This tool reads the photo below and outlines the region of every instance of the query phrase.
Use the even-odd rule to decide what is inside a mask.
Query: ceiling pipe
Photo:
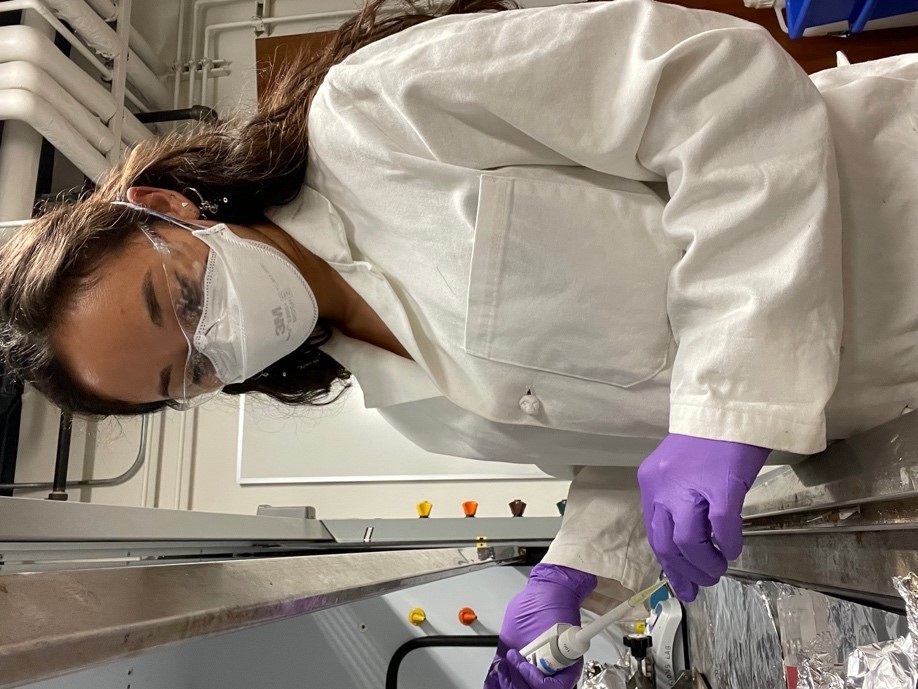
[[[192,27],[191,31],[192,41],[189,58],[188,108],[205,102],[195,103],[195,87],[196,73],[200,66],[198,62],[198,46],[199,22],[202,21],[207,10],[210,6],[237,4],[242,0],[194,0],[192,15]],[[184,14],[186,0],[180,0],[180,24]],[[178,107],[177,99],[174,106]],[[178,60],[180,65],[181,60],[179,56]]]
[[[39,0],[1,0],[0,5],[0,13],[31,10],[38,14],[45,22],[67,40],[67,41],[87,62],[95,70],[106,80],[111,80],[112,72],[72,31],[64,25],[44,3]],[[128,91],[125,96],[139,111],[143,112],[150,109],[148,105],[142,101],[133,92]],[[29,22],[21,22],[25,25]]]
[[[58,150],[88,177],[94,181],[99,181],[109,167],[105,157],[95,150],[63,116],[44,99],[23,89],[8,89],[0,92],[0,119],[7,120],[13,119],[26,122],[43,135],[48,142]]]
[[[137,30],[132,28],[130,39],[130,46],[150,69],[158,76],[162,76],[168,72],[168,67],[159,58],[157,54],[142,35]],[[109,0],[86,0],[87,4],[98,14],[105,23],[111,23],[117,21],[118,7]]]
[[[131,48],[147,67],[158,77],[164,76],[169,73],[169,66],[161,60],[156,52],[143,36],[132,26],[130,35],[129,44]]]
[[[0,62],[24,61],[32,63],[50,75],[86,108],[107,123],[119,110],[111,93],[55,47],[53,42],[34,28],[27,26],[0,26]],[[152,136],[150,130],[140,123],[132,113],[124,109],[123,139],[129,144]]]
[[[66,113],[68,120],[86,140],[102,153],[108,152],[114,145],[114,139],[106,126],[60,86],[52,77],[32,63],[21,61],[0,63],[0,90],[9,89],[24,89],[44,99],[60,113]]]
[[[110,0],[86,0],[87,4],[89,4],[104,21],[109,22],[115,21],[117,14],[117,9],[114,3],[110,2]]]
[[[127,78],[127,62],[130,55],[128,51],[122,51],[115,56],[112,67],[112,80],[110,86],[114,101],[121,106],[121,111],[124,112]],[[127,47],[131,28],[130,24],[132,5],[132,0],[119,0],[118,13],[116,27],[119,44]],[[108,121],[108,127],[114,141],[121,142],[124,119],[117,116]],[[109,163],[113,165],[117,164],[121,157],[121,147],[119,145],[109,150],[107,156]]]
[[[113,58],[123,52],[125,47],[114,30],[82,0],[44,0],[54,13],[66,20],[91,48],[106,58]],[[165,86],[135,52],[129,50],[127,65],[127,75],[129,80],[151,104],[160,109],[168,108],[171,101],[170,95]]]
[[[0,26],[0,62],[22,60],[34,63],[50,74],[62,84],[66,84],[68,89],[83,105],[106,121],[113,117],[118,108],[110,92],[56,48],[53,42],[31,27],[21,26]]]
[[[0,221],[8,221],[31,217],[37,188],[39,168],[41,163],[42,137],[31,126],[23,122],[12,120],[4,123],[0,140]],[[54,29],[40,16],[34,11],[26,9],[21,12],[20,23],[31,27],[49,38],[55,35]]]

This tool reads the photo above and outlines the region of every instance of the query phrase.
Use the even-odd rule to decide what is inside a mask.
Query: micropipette
[[[551,627],[520,651],[521,655],[534,665],[545,675],[553,675],[578,661],[589,649],[591,640],[611,624],[622,620],[635,608],[641,605],[657,591],[669,583],[665,577],[659,581],[634,595],[627,600],[583,627],[561,623]]]

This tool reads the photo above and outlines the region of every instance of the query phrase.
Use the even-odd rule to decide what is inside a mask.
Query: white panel
[[[238,481],[243,484],[274,483],[312,483],[384,481],[518,479],[546,479],[546,475],[531,465],[471,460],[430,453],[414,445],[395,430],[374,410],[364,408],[359,388],[355,380],[352,388],[336,403],[327,407],[306,408],[296,411],[253,398],[245,398],[239,403]]]
[[[55,679],[28,685],[24,689],[198,689],[191,681],[193,658],[185,646],[164,650],[109,664],[101,667],[83,671]]]

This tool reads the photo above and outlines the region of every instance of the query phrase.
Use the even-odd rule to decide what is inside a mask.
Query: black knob
[[[624,637],[623,641],[624,645],[630,649],[632,656],[639,660],[646,658],[648,651],[652,646],[652,639],[649,635],[643,634],[629,634]]]

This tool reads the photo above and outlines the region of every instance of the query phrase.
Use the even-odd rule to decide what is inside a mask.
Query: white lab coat
[[[594,572],[635,589],[657,574],[644,535],[632,468],[669,431],[806,453],[822,450],[826,436],[824,408],[836,384],[841,333],[841,238],[836,167],[826,105],[810,81],[763,30],[733,18],[639,0],[442,18],[367,46],[331,70],[311,106],[308,186],[295,202],[271,214],[278,224],[331,264],[383,319],[412,356],[412,361],[338,335],[327,350],[356,375],[366,400],[408,437],[431,451],[486,459],[586,466],[573,483],[562,528],[547,560]],[[908,403],[918,378],[892,373],[896,395],[877,393],[884,405]],[[913,328],[901,337],[918,344]]]

